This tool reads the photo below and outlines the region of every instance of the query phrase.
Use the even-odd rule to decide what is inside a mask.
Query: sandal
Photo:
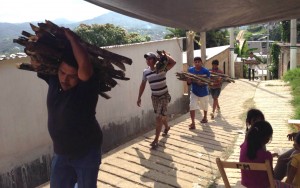
[[[189,130],[194,130],[195,128],[195,124],[190,124],[189,126]]]
[[[150,145],[152,146],[151,149],[156,149],[158,146],[158,142],[153,141]]]
[[[203,119],[202,118],[201,123],[207,123],[209,121],[207,119]]]
[[[212,120],[213,118],[214,120],[215,115],[214,117],[214,113],[211,113],[210,115]]]
[[[169,130],[170,130],[170,126],[167,126],[169,127],[165,129],[163,133],[163,135],[167,135]]]

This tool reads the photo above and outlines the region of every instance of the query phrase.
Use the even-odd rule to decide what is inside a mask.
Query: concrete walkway
[[[285,148],[292,147],[292,143],[286,140],[286,135],[289,131],[287,125],[287,121],[292,115],[293,111],[289,101],[291,100],[290,89],[284,82],[275,80],[267,81],[250,81],[243,79],[239,79],[235,83],[225,84],[220,97],[221,111],[214,120],[210,120],[205,124],[199,123],[202,118],[201,113],[196,113],[196,130],[191,131],[187,128],[191,121],[188,113],[181,116],[169,122],[172,127],[168,136],[160,138],[159,146],[157,150],[151,150],[149,145],[152,141],[154,137],[154,130],[143,135],[104,155],[98,178],[98,187],[123,187],[127,188],[140,187],[209,187],[222,187],[223,183],[219,176],[215,160],[216,156],[225,159],[238,161],[239,151],[239,146],[242,142],[244,138],[245,122],[245,113],[250,107],[255,107],[263,111],[267,119],[273,127],[274,131],[272,142],[266,147],[273,152],[277,148]],[[229,171],[230,183],[234,186],[241,176],[239,171]],[[48,184],[40,187],[49,187]]]

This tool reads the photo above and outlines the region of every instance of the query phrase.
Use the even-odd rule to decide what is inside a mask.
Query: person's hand
[[[33,68],[36,70],[40,67],[41,63],[42,62],[40,62],[35,58],[33,57],[35,56],[30,56],[31,60],[30,62]]]
[[[137,106],[139,106],[140,108],[141,104],[141,100],[140,97],[137,101]]]
[[[191,84],[192,80],[189,78],[187,78],[186,82],[187,80],[187,84]]]
[[[289,141],[294,141],[295,137],[295,136],[298,134],[294,132],[287,135]]]

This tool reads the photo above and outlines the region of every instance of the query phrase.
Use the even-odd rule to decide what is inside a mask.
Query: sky
[[[1,7],[0,14],[0,22],[14,23],[18,23],[36,21],[53,20],[62,18],[66,19],[70,21],[80,21],[93,18],[101,15],[110,11],[83,0],[0,0]]]

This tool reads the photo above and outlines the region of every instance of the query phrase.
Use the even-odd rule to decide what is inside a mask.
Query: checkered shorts
[[[171,95],[170,97],[169,93],[166,93],[160,96],[156,96],[152,95],[151,97],[154,110],[155,113],[163,116],[166,116],[167,108],[168,104],[171,100]]]

